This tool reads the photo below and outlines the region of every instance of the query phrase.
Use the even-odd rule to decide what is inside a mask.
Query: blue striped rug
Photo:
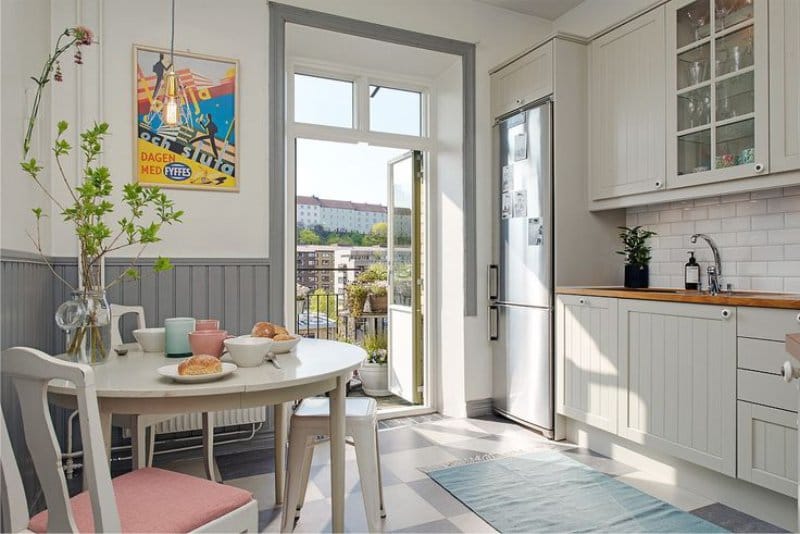
[[[519,455],[429,470],[428,474],[431,478],[500,532],[728,532],[720,527],[642,492],[637,489],[552,450],[544,450]]]

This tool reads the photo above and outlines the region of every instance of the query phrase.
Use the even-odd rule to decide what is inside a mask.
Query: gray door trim
[[[462,144],[463,170],[464,242],[464,278],[465,316],[477,316],[476,199],[476,138],[475,81],[476,77],[475,56],[475,44],[305,9],[269,1],[269,81],[268,85],[270,121],[269,130],[270,241],[269,248],[271,285],[270,316],[272,321],[283,321],[285,261],[285,233],[275,231],[284,226],[286,205],[285,171],[286,167],[285,24],[291,23],[460,56],[462,64],[463,138]]]

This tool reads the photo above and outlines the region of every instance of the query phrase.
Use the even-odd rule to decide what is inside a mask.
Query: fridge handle
[[[498,266],[494,264],[489,264],[487,272],[487,282],[488,300],[496,300],[498,297],[499,273]]]
[[[488,337],[489,341],[497,341],[499,338],[499,310],[498,306],[492,305],[488,308]]]

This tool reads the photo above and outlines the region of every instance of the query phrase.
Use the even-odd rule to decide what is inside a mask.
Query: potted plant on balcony
[[[363,362],[359,372],[364,393],[371,396],[387,396],[392,394],[388,389],[388,342],[385,335],[369,334],[364,339],[362,344],[367,354],[367,359]]]
[[[358,317],[364,312],[381,313],[387,311],[388,289],[388,272],[385,265],[375,263],[357,275],[355,280],[347,286],[346,291],[348,308],[352,317]]]
[[[625,272],[624,285],[628,288],[647,288],[649,285],[649,263],[651,259],[651,248],[648,244],[648,240],[653,236],[657,235],[655,231],[645,230],[640,226],[633,227],[617,227],[622,231],[618,234],[624,245],[624,249],[616,253],[625,256]]]

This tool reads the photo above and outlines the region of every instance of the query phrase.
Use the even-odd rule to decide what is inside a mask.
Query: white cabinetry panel
[[[590,197],[594,200],[611,198],[657,190],[664,186],[665,164],[666,51],[664,7],[662,6],[631,21],[592,42],[590,52]]]
[[[500,70],[491,75],[492,115],[496,118],[553,93],[553,46],[552,41],[539,47]]]
[[[769,7],[770,96],[770,149],[771,167],[773,171],[784,171],[800,169],[800,31],[800,3],[796,0],[770,0]]]
[[[619,300],[619,370],[620,376],[619,435],[644,445],[732,476],[736,473],[736,309],[718,306],[629,300]]]
[[[564,295],[559,297],[557,305],[557,343],[556,404],[558,413],[586,423],[613,433],[617,433],[618,376],[617,345],[617,299]]]
[[[797,413],[740,401],[738,407],[738,478],[743,479],[793,497],[797,497],[797,460],[798,456],[797,429]]]

